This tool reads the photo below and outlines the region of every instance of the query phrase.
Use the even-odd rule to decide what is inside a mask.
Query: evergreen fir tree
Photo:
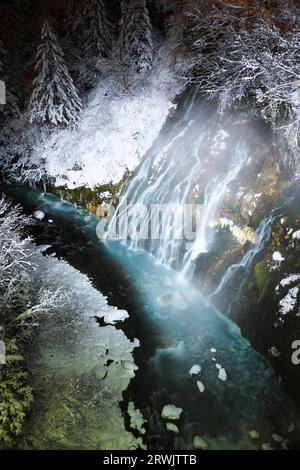
[[[45,21],[42,29],[41,42],[37,49],[35,70],[36,72],[36,77],[33,82],[34,89],[30,100],[29,107],[30,121],[33,122],[43,123],[47,122],[57,125],[68,125],[73,126],[77,124],[79,120],[82,108],[82,104],[72,79],[67,69],[64,59],[64,54],[58,43],[57,39],[47,20]]]
[[[83,34],[84,40],[83,49],[85,54],[89,56],[100,56],[107,57],[111,44],[111,28],[107,16],[105,6],[103,0],[86,0],[83,11],[83,20],[84,30]]]
[[[153,58],[152,30],[148,11],[145,0],[122,0],[122,13],[120,37],[120,42],[119,46],[123,57],[123,61],[131,71],[137,72],[139,74],[143,74],[147,72],[151,69]]]

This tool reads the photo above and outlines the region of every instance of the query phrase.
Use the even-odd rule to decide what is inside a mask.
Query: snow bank
[[[54,134],[36,150],[36,158],[45,160],[46,169],[49,175],[56,178],[56,185],[66,185],[70,188],[85,186],[93,187],[102,184],[120,181],[127,170],[134,170],[159,133],[173,105],[172,101],[181,89],[182,85],[170,65],[166,52],[162,51],[160,59],[148,79],[136,89],[118,94],[116,90],[116,84],[111,80],[102,80],[91,95],[78,128],[74,130],[63,130]]]

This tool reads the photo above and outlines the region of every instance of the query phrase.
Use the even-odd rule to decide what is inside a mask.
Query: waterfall
[[[181,272],[184,277],[192,278],[194,270],[195,261],[200,254],[207,251],[212,240],[209,226],[225,197],[231,183],[236,179],[249,156],[249,147],[242,139],[227,144],[229,136],[222,128],[219,115],[191,95],[187,100],[175,123],[171,123],[168,130],[164,130],[142,162],[123,193],[118,207],[110,224],[106,237],[114,238],[117,228],[128,229],[124,237],[132,249],[143,248],[153,253],[160,262]],[[187,225],[193,226],[194,230],[185,230]],[[191,237],[187,240],[186,231]],[[213,166],[207,171],[209,164]]]
[[[239,286],[234,298],[228,307],[227,314],[230,314],[233,303],[239,300],[253,265],[253,263],[258,254],[262,252],[270,238],[273,223],[275,218],[272,213],[263,219],[257,230],[257,243],[250,249],[246,253],[240,261],[240,262],[233,264],[226,270],[214,292],[210,296],[210,300],[213,301],[218,297],[222,295],[225,290],[232,286],[238,274],[240,277]],[[242,277],[240,275],[242,271]]]
[[[208,251],[209,237],[208,232],[209,224],[215,215],[228,189],[230,184],[239,174],[243,166],[249,157],[248,150],[244,144],[238,144],[235,151],[232,162],[226,175],[218,181],[218,177],[213,178],[208,184],[205,191],[205,208],[201,218],[200,228],[198,232],[197,237],[190,250],[186,254],[184,258],[184,262],[182,271],[185,276],[192,278],[194,272],[195,262],[199,255]]]
[[[126,212],[130,220],[130,244],[132,249],[144,248],[151,252],[164,264],[179,269],[179,261],[182,244],[182,237],[176,237],[176,222],[182,214],[183,204],[188,203],[192,196],[192,192],[201,169],[201,148],[208,138],[211,116],[207,116],[205,110],[195,106],[195,94],[187,100],[183,114],[170,133],[160,136],[150,153],[145,158],[123,194],[116,212],[111,223],[107,234],[107,238],[113,237],[114,227]],[[162,218],[159,212],[160,207],[170,212],[166,217]],[[145,227],[146,237],[141,240],[141,225]],[[142,208],[146,208],[148,213],[143,213]],[[149,227],[153,228],[149,238]]]

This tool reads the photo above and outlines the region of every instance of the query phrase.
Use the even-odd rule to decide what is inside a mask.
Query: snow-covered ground
[[[57,186],[66,185],[70,188],[85,186],[93,187],[102,184],[120,181],[127,169],[131,171],[136,167],[159,133],[173,105],[172,101],[184,85],[171,65],[166,47],[161,52],[151,75],[143,82],[130,91],[118,90],[115,81],[102,79],[96,88],[90,95],[78,128],[74,130],[62,130],[54,134],[40,146],[36,149],[35,156],[36,160],[45,159],[46,170],[50,176],[55,177]]]

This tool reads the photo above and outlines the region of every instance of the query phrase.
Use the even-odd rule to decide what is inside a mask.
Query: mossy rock
[[[268,264],[269,260],[270,259],[266,258],[257,263],[255,266],[254,271],[256,284],[259,290],[260,295],[259,302],[267,290],[272,279],[272,275],[268,268]]]

